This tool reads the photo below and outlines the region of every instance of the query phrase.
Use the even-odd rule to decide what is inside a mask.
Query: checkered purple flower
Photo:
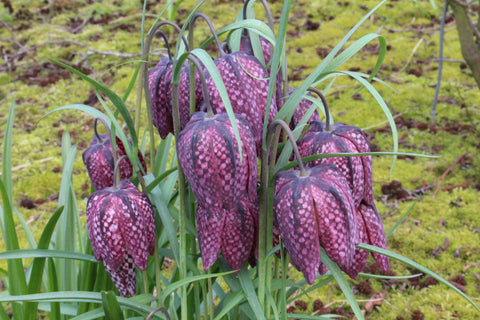
[[[277,174],[275,185],[274,208],[274,222],[279,232],[286,249],[291,257],[292,264],[303,273],[308,283],[312,284],[318,272],[324,273],[326,269],[320,258],[320,248],[323,247],[328,257],[338,264],[341,269],[355,279],[359,269],[355,267],[355,247],[359,240],[358,225],[355,208],[348,182],[338,168],[331,164],[322,164],[312,168],[306,168],[306,175],[302,176],[299,170],[284,171]]]
[[[148,77],[151,103],[152,121],[162,139],[166,138],[169,133],[173,133],[172,94],[172,61],[167,58],[162,58],[158,64],[150,71]],[[184,65],[180,72],[179,93],[179,98],[180,126],[182,130],[190,118],[190,69],[189,65]],[[203,100],[203,96],[198,73],[196,70],[195,83],[196,88],[195,101],[195,111],[200,110],[200,105]]]
[[[261,154],[263,126],[266,111],[268,87],[268,75],[263,66],[255,57],[245,52],[238,51],[231,54],[227,54],[215,61],[216,65],[225,85],[234,113],[238,114],[244,117],[250,125],[254,135],[257,154]],[[211,76],[207,74],[206,78],[211,105],[214,113],[225,113],[226,109]],[[272,96],[272,101],[270,111],[268,118],[269,123],[273,120],[277,113],[276,103]]]
[[[319,154],[342,153],[361,153],[370,152],[370,148],[366,136],[362,130],[356,127],[338,123],[331,126],[329,131],[325,123],[318,121],[312,121],[309,129],[303,138],[297,142],[301,157],[305,157]],[[319,159],[306,163],[307,166],[315,166],[321,163],[331,163],[337,166],[343,173],[346,177],[353,194],[356,207],[363,201],[368,205],[373,205],[372,166],[372,160],[371,156],[354,156],[352,157],[334,157]]]
[[[82,157],[92,184],[95,190],[99,190],[113,186],[114,161],[113,152],[109,135],[95,133],[89,147],[83,152]],[[127,157],[119,163],[120,175],[121,179],[129,179],[133,174],[133,168]],[[126,155],[125,147],[120,139],[116,136],[116,141],[117,157],[119,158]],[[146,163],[140,151],[139,150],[138,156],[142,166],[146,173]]]
[[[197,226],[199,243],[204,266],[207,270],[216,260],[220,250],[232,269],[239,269],[248,258],[253,248],[254,236],[254,224],[258,219],[254,216],[258,211],[253,206],[258,206],[256,186],[257,182],[257,161],[254,136],[248,123],[242,116],[235,115],[242,146],[242,158],[241,160],[235,135],[227,114],[218,114],[211,117],[205,112],[196,112],[184,129],[180,133],[177,140],[177,147],[179,162],[185,174],[187,180],[198,202],[197,213]]]
[[[86,209],[87,228],[95,258],[102,262],[115,285],[122,296],[131,296],[136,294],[136,265],[142,270],[146,270],[148,259],[148,253],[153,256],[155,244],[155,226],[152,206],[147,196],[138,190],[130,180],[126,179],[119,182],[116,186],[103,189],[95,192],[89,197]]]

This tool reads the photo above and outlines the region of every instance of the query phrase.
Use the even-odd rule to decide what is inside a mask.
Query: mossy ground
[[[374,157],[374,185],[378,208],[383,218],[386,231],[390,230],[412,205],[414,200],[418,201],[408,218],[399,226],[387,241],[390,249],[423,265],[458,284],[478,303],[480,287],[480,235],[479,195],[480,179],[479,147],[480,94],[468,69],[458,61],[462,59],[457,32],[451,18],[447,24],[444,49],[445,60],[435,124],[429,125],[438,69],[440,8],[434,9],[429,1],[392,1],[385,4],[361,26],[347,46],[365,34],[377,32],[386,38],[388,48],[379,77],[395,90],[378,82],[374,84],[396,117],[401,151],[438,155],[438,159],[408,158],[398,159],[390,177],[391,156]],[[5,26],[0,31],[3,54],[0,58],[0,124],[3,133],[12,99],[16,101],[12,158],[15,205],[30,224],[37,237],[56,206],[56,197],[61,181],[61,141],[64,130],[70,132],[72,143],[78,145],[73,181],[78,199],[79,212],[84,212],[84,199],[90,191],[88,178],[80,156],[92,137],[92,119],[81,112],[61,111],[40,119],[49,111],[66,104],[82,103],[98,106],[91,87],[85,82],[48,62],[49,57],[74,65],[77,61],[88,50],[75,44],[56,44],[52,42],[68,39],[77,41],[97,50],[124,53],[140,53],[141,1],[114,1],[92,2],[55,0],[46,5],[44,1],[21,0],[12,2],[13,12],[0,4],[0,18],[11,28],[13,35]],[[287,41],[287,56],[290,74],[296,74],[291,86],[297,86],[341,39],[360,18],[376,5],[378,1],[296,1],[291,10]],[[377,293],[387,288],[385,299],[367,317],[371,319],[412,319],[422,313],[426,319],[475,319],[480,315],[457,294],[443,285],[425,285],[425,276],[416,282],[405,280],[392,282],[361,278],[351,282],[355,289],[367,282]],[[335,120],[365,128],[376,151],[392,151],[392,137],[380,107],[365,88],[353,97],[360,85],[347,77],[339,77],[326,95]],[[92,55],[84,67],[94,79],[109,70],[101,80],[121,96],[125,92],[134,69],[134,64],[118,65],[135,59],[124,59],[111,55]],[[202,10],[212,18],[217,28],[232,23],[241,6],[240,2],[216,1],[206,3]],[[378,42],[372,42],[339,69],[369,73],[377,60]],[[320,299],[326,304],[342,307],[344,298],[335,286],[329,286],[301,299],[308,303],[307,313],[313,313],[313,301]],[[400,181],[409,197],[386,196],[382,192],[382,187],[394,180]],[[192,0],[183,2],[176,17],[181,22],[197,2]],[[149,8],[148,28],[164,5],[160,1],[153,1]],[[395,275],[407,275],[417,273],[398,262],[391,262]],[[281,2],[274,0],[271,6],[275,19],[280,16]],[[29,210],[20,204],[23,199],[33,200],[34,208]],[[134,110],[136,94],[135,89],[126,101]],[[358,300],[370,300],[373,291],[359,296]],[[262,16],[261,6],[257,4],[257,15]],[[27,53],[15,56],[23,47]],[[33,48],[48,41],[52,44]],[[458,164],[449,168],[462,155]],[[431,254],[443,246],[438,254]]]

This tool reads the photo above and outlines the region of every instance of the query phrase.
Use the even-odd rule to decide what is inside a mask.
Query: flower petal
[[[221,250],[224,257],[228,265],[234,270],[239,270],[250,255],[254,239],[254,221],[249,209],[245,203],[239,202],[233,209],[225,213],[225,220],[223,228]]]
[[[136,293],[136,268],[132,258],[128,253],[124,259],[121,263],[118,268],[114,269],[108,264],[104,261],[103,263],[105,268],[116,287],[119,292],[123,297],[134,296]]]
[[[283,242],[290,255],[292,263],[297,269],[303,273],[308,283],[312,284],[316,277],[320,264],[320,247],[318,229],[314,213],[315,211],[313,197],[310,186],[311,186],[309,177],[304,177],[298,178],[294,179],[284,185],[274,198],[274,219]],[[280,172],[277,179],[282,179],[282,175],[286,172]]]
[[[204,270],[208,270],[216,261],[219,253],[222,241],[221,242],[225,216],[225,211],[214,207],[205,208],[200,205],[197,208],[197,214],[196,218],[197,224],[198,240],[203,263]]]

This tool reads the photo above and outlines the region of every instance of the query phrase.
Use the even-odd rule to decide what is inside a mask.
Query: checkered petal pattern
[[[271,68],[269,65],[271,59],[272,51],[272,46],[270,42],[261,36],[259,37],[263,55],[264,57],[265,65],[268,66],[267,73],[269,76],[271,72]],[[282,74],[280,70],[276,76],[275,99],[278,111],[283,104],[284,98],[283,100],[282,79]],[[242,35],[240,42],[240,51],[244,51],[250,55],[254,56],[253,50],[249,36]]]
[[[153,124],[157,129],[162,139],[166,138],[169,133],[174,133],[172,103],[172,62],[166,58],[162,58],[158,64],[150,71],[148,77],[151,101],[152,119]],[[180,129],[183,129],[190,118],[190,65],[185,65],[181,70],[179,84],[179,102],[180,124]],[[195,111],[199,111],[203,98],[203,94],[199,75],[196,70],[195,77]]]
[[[294,266],[303,273],[308,283],[313,283],[318,272],[325,273],[325,268],[320,259],[320,247],[324,248],[328,256],[339,265],[342,270],[349,274],[354,263],[355,246],[358,242],[358,228],[352,196],[346,180],[335,166],[330,164],[322,164],[313,168],[307,168],[308,176],[300,176],[300,172],[296,170],[278,173],[276,180],[274,202],[274,221],[276,225]]]
[[[95,192],[89,197],[86,212],[88,233],[96,260],[102,260],[112,278],[119,291],[123,295],[133,295],[135,291],[135,277],[131,278],[131,273],[135,274],[135,264],[142,270],[146,270],[148,259],[148,253],[153,254],[155,243],[155,226],[153,214],[153,208],[147,196],[138,190],[130,180],[126,179],[120,182],[116,188],[106,188]]]
[[[83,152],[82,157],[92,184],[95,190],[100,190],[113,185],[113,179],[114,163],[113,152],[109,135],[99,134],[98,136],[94,134],[89,147]],[[129,179],[133,174],[132,165],[126,157],[119,164],[120,175],[121,179]],[[125,155],[126,155],[125,148],[120,139],[116,136],[117,159]],[[142,166],[146,173],[146,164],[142,154],[139,150],[138,155]]]
[[[255,57],[244,52],[239,51],[231,54],[228,54],[216,61],[216,65],[225,85],[234,113],[238,114],[244,117],[250,125],[254,134],[257,154],[261,153],[263,127],[263,122],[265,115],[267,102],[268,84],[268,75],[261,63]],[[210,100],[214,113],[218,114],[227,112],[218,91],[210,75],[207,75],[206,78]],[[273,120],[277,113],[276,103],[272,96],[272,101],[270,111],[268,118],[269,123]]]
[[[167,92],[167,84],[171,81],[172,75],[172,68],[173,66],[172,61],[167,58],[162,58],[158,64],[148,73],[148,77],[151,105],[152,122],[157,129],[161,138],[165,139],[168,134],[173,131],[173,120],[171,110],[169,107],[169,98],[171,101],[171,89],[169,96]]]
[[[253,133],[245,119],[239,115],[235,115],[241,139],[243,157],[241,161],[234,132],[226,113],[214,115],[211,119],[206,112],[196,112],[179,135],[177,141],[177,149],[179,161],[188,182],[198,202],[197,213],[197,226],[199,243],[205,270],[210,268],[216,260],[220,250],[232,269],[239,269],[246,260],[251,256],[254,238],[256,215],[258,213],[252,205],[258,206],[256,187],[257,162]]]
[[[370,149],[364,133],[358,128],[341,124],[336,124],[332,126],[331,131],[326,131],[325,123],[317,121],[312,121],[309,129],[303,138],[297,142],[301,156],[304,157],[318,154],[341,153],[350,153],[369,152]],[[373,204],[372,167],[371,156],[363,156],[359,157],[335,157],[319,159],[310,162],[305,165],[310,166],[315,166],[321,163],[331,163],[337,166],[343,173],[347,179],[350,187],[353,192],[356,208],[360,205],[361,201],[366,201],[367,204]],[[364,141],[359,138],[364,136]]]
[[[357,216],[363,220],[365,227],[365,235],[361,241],[362,242],[376,246],[380,248],[387,249],[387,245],[382,221],[378,212],[375,205],[367,205],[363,201],[357,210]],[[390,270],[389,259],[388,257],[377,253],[371,253],[379,266],[382,270],[386,271]]]

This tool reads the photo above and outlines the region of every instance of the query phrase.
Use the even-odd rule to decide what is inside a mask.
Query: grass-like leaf
[[[243,267],[237,275],[243,290],[244,291],[251,309],[255,315],[255,319],[260,320],[265,319],[264,312],[260,303],[249,273],[246,267]]]
[[[426,274],[444,284],[459,294],[480,312],[480,307],[475,304],[468,296],[456,287],[440,276],[434,272],[423,266],[409,259],[391,251],[379,248],[375,246],[369,245],[364,243],[360,243],[356,247],[363,249],[373,252],[379,253],[401,262]]]
[[[102,292],[101,295],[102,295],[103,309],[104,309],[106,318],[108,319],[123,320],[124,316],[119,304],[115,295],[112,291],[107,291],[109,292]]]
[[[325,252],[325,251],[322,247],[321,252],[321,260],[330,271],[334,277],[351,307],[354,313],[358,320],[364,319],[363,315],[359,306],[343,273],[340,269],[337,264],[332,261]]]
[[[390,237],[393,233],[403,222],[408,216],[416,205],[417,201],[415,201],[409,208],[406,212],[397,222],[386,234],[385,236],[386,238]]]
[[[138,142],[137,136],[134,128],[134,124],[129,112],[123,100],[115,93],[107,87],[95,80],[91,78],[79,71],[67,65],[53,59],[49,59],[53,62],[67,69],[89,83],[97,90],[105,94],[110,100],[122,116],[128,129],[134,145],[137,146]]]
[[[94,257],[95,256],[69,251],[65,251],[49,249],[20,249],[18,250],[9,250],[4,252],[0,252],[0,260],[12,260],[16,259],[39,258],[49,258],[70,259],[97,263]]]

